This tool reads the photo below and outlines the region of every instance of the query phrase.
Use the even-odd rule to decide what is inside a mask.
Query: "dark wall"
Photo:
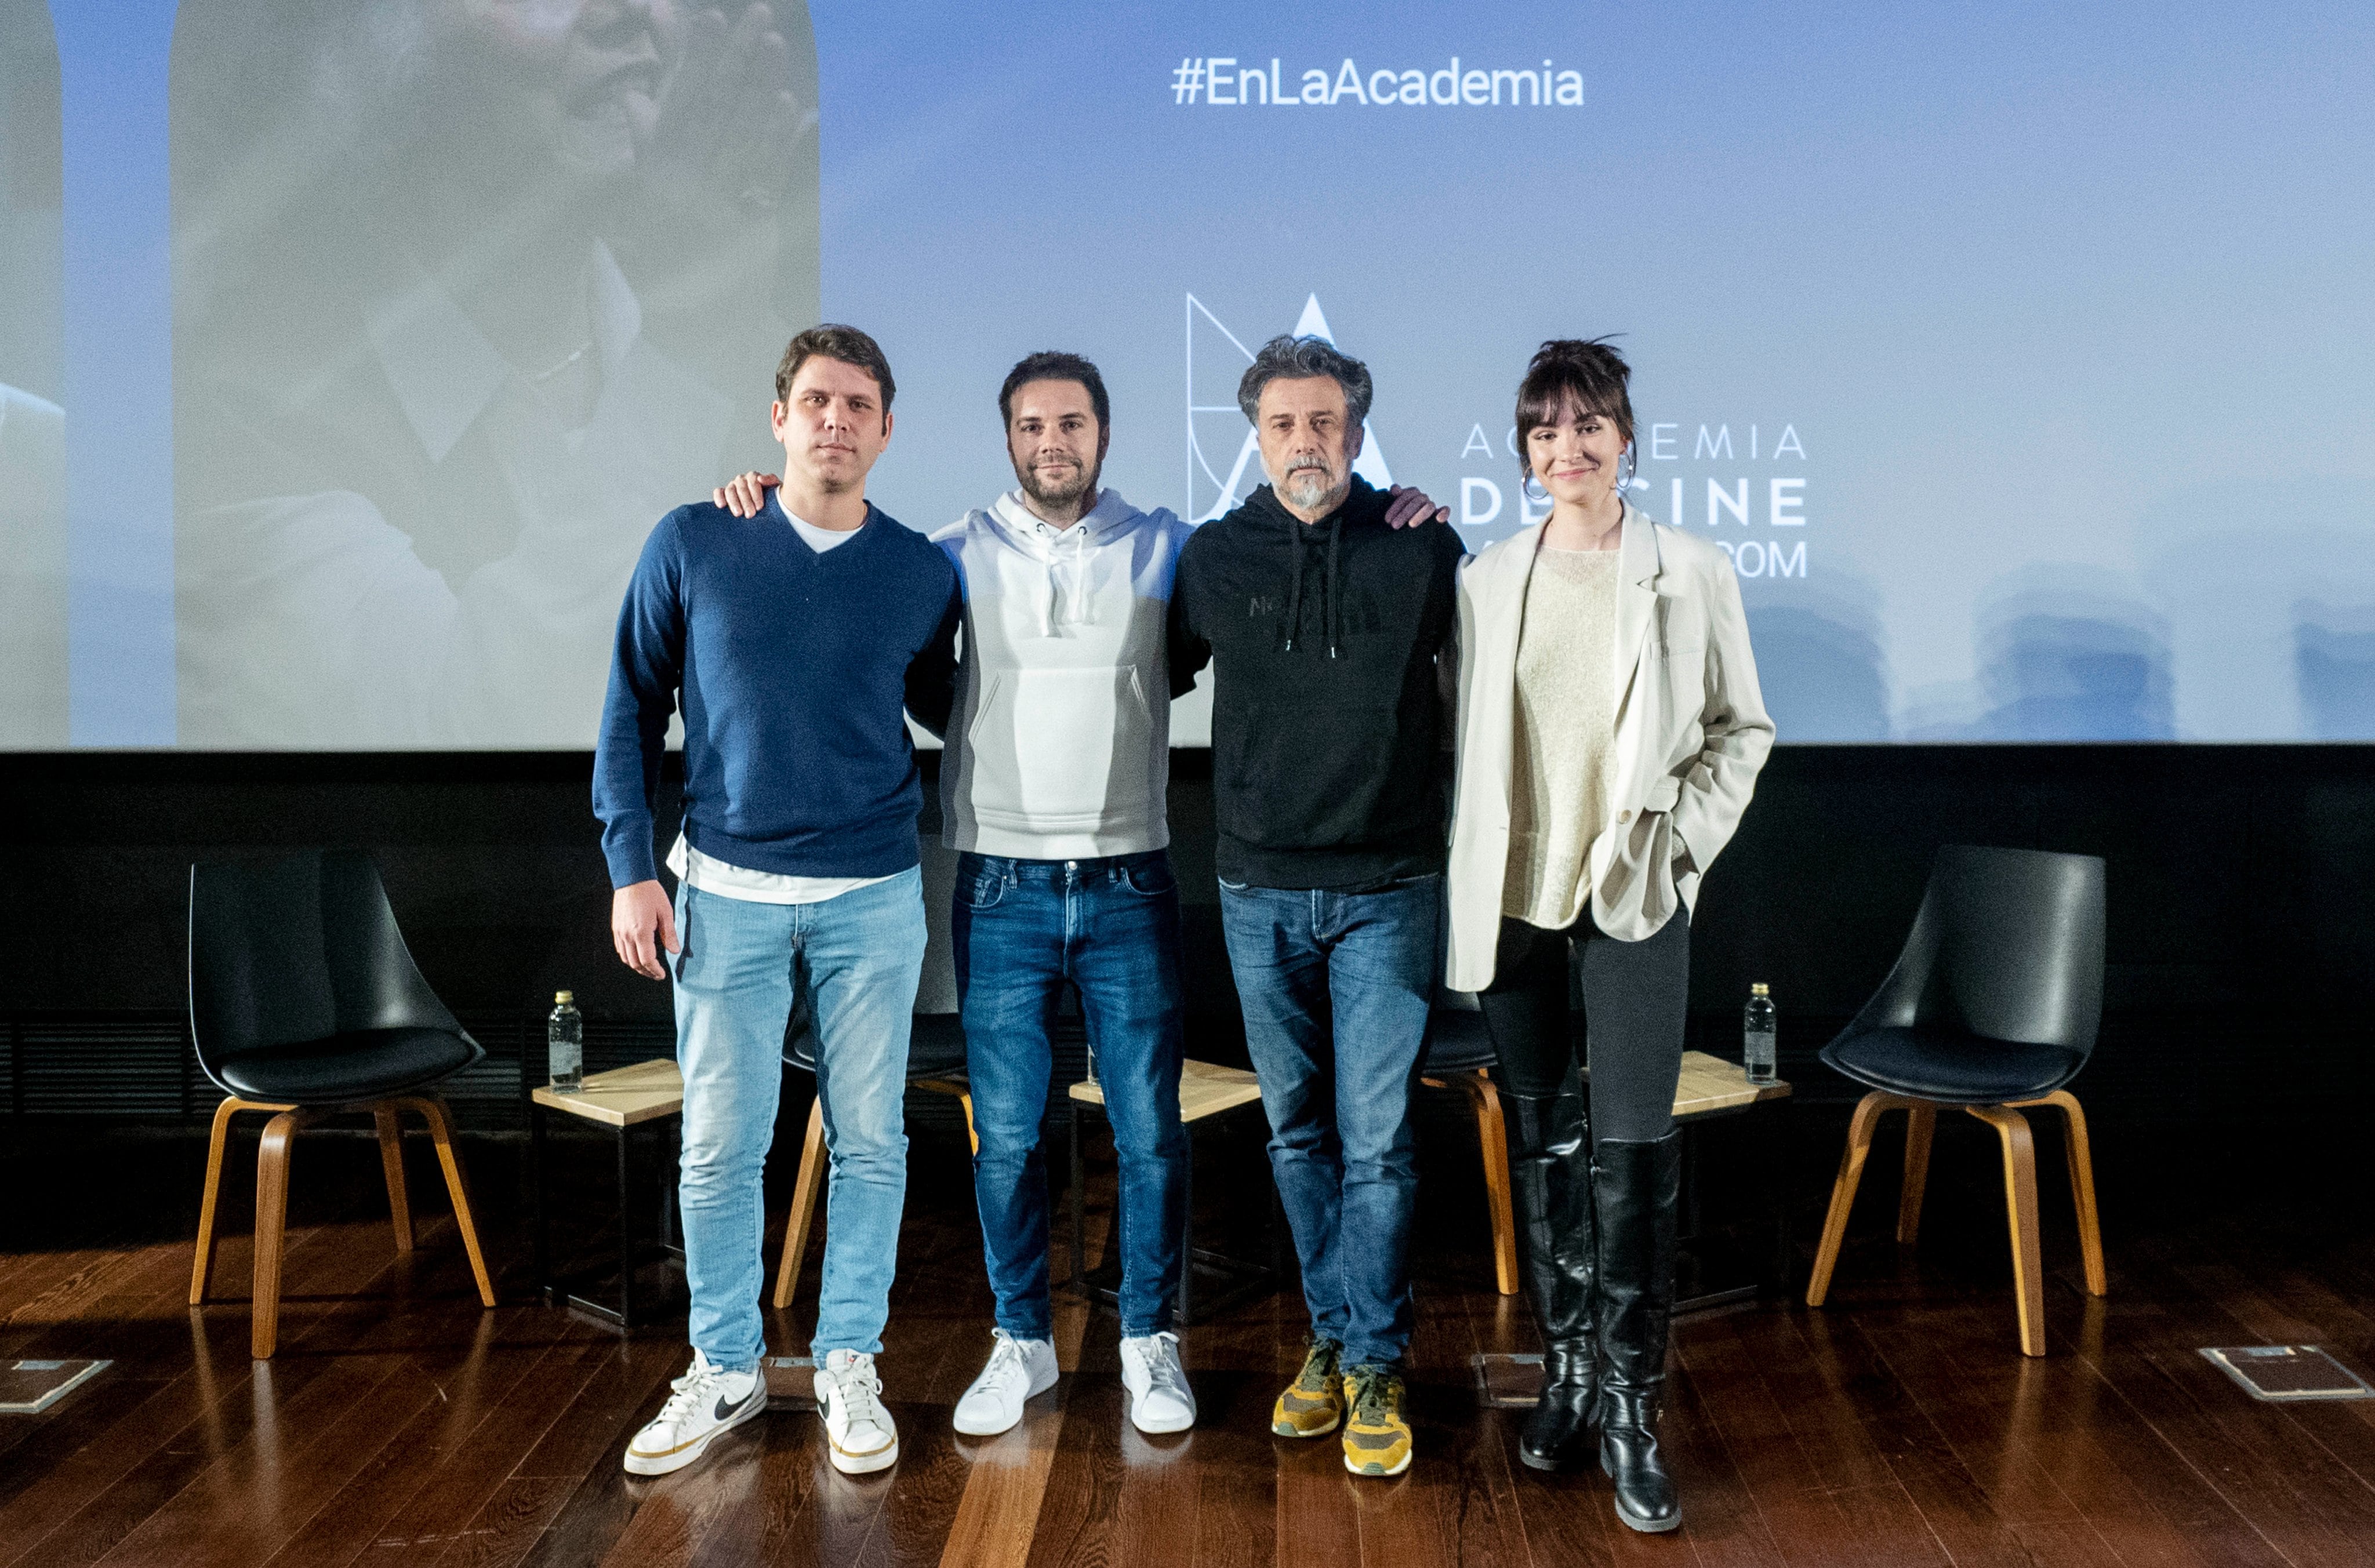
[[[1893,960],[1918,902],[1933,849],[1952,842],[2097,854],[2108,861],[2109,908],[2106,1015],[2097,1052],[2076,1091],[2112,1121],[2211,1130],[2246,1121],[2279,1127],[2349,1118],[2369,1081],[2375,1025],[2360,998],[2375,971],[2375,749],[2361,747],[2146,747],[1786,748],[1776,751],[1740,834],[1710,877],[1695,944],[1694,999],[1700,1027],[1735,1029],[1725,1009],[1756,979],[1772,983],[1799,1049],[1815,1048],[1865,1000]]]
[[[2375,747],[1794,747],[1776,752],[1740,833],[1706,884],[1695,938],[1695,1041],[1736,1055],[1737,1008],[1752,980],[1769,982],[1782,1007],[1785,1061],[1811,1093],[1839,1092],[1811,1067],[1812,1051],[1869,995],[1895,956],[1937,844],[1974,842],[2100,854],[2110,863],[2110,969],[2103,1043],[2080,1089],[2099,1121],[2160,1127],[2283,1126],[2354,1115],[2375,1037],[2361,995],[2375,973]],[[591,1020],[665,1033],[668,994],[618,965],[606,936],[609,891],[587,801],[588,758],[563,754],[271,758],[115,754],[9,757],[0,767],[0,1020],[92,1013],[169,1020],[183,1008],[185,876],[190,861],[318,843],[371,847],[422,967],[459,1012],[533,1020],[557,987],[574,988]],[[1187,890],[1198,1053],[1225,1059],[1239,1053],[1211,888],[1209,755],[1180,752],[1174,770],[1175,853]]]

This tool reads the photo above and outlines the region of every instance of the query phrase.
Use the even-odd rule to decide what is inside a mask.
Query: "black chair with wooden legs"
[[[1446,992],[1433,1013],[1421,1067],[1421,1082],[1428,1088],[1458,1090],[1467,1101],[1477,1124],[1498,1293],[1516,1296],[1520,1289],[1507,1135],[1500,1095],[1490,1074],[1497,1060],[1491,1039],[1472,997]]]
[[[1854,1114],[1806,1297],[1810,1307],[1824,1303],[1876,1123],[1885,1111],[1908,1111],[1908,1133],[1896,1238],[1909,1244],[1917,1234],[1936,1114],[1942,1108],[1960,1108],[1996,1129],[2003,1151],[2021,1348],[2030,1357],[2046,1353],[2033,1142],[2024,1110],[2051,1105],[2066,1117],[2065,1150],[2076,1209],[2086,1291],[2097,1297],[2107,1292],[2085,1116],[2066,1086],[2086,1064],[2096,1040],[2101,1012],[2105,943],[2105,863],[2094,856],[1956,845],[1941,849],[1903,952],[1881,989],[1821,1056],[1837,1070],[1872,1088]]]
[[[774,1307],[786,1310],[793,1303],[829,1173],[821,1094],[811,1103],[773,1298]],[[913,1018],[907,1082],[911,1086],[954,1097],[960,1102],[972,1150],[978,1152],[979,1140],[974,1126],[972,1100],[966,1076],[966,1049],[962,1025],[956,1013],[918,1013]],[[786,1065],[815,1074],[817,1040],[805,996],[796,1002],[784,1057]]]
[[[276,1349],[290,1142],[297,1131],[338,1114],[369,1112],[376,1123],[397,1249],[408,1253],[415,1243],[402,1162],[401,1119],[408,1111],[425,1120],[435,1146],[481,1303],[496,1304],[453,1144],[450,1114],[433,1087],[485,1055],[437,997],[409,956],[373,862],[360,852],[311,852],[270,862],[193,866],[190,894],[189,980],[193,1039],[199,1066],[226,1096],[214,1115],[190,1293],[193,1306],[208,1297],[220,1182],[230,1120],[246,1111],[269,1114],[258,1153],[252,1328],[252,1355],[268,1359]]]

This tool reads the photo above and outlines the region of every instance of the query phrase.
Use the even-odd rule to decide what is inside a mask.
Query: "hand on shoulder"
[[[769,491],[782,483],[777,475],[752,470],[744,472],[713,491],[713,504],[727,511],[737,517],[745,519],[755,516],[766,504]]]

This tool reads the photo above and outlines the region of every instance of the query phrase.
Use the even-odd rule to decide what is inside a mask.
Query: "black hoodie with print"
[[[1315,525],[1299,522],[1262,486],[1234,512],[1194,531],[1180,554],[1169,612],[1169,662],[1175,693],[1187,690],[1208,660],[1213,664],[1212,748],[1218,824],[1217,873],[1226,880],[1272,888],[1357,890],[1444,868],[1446,812],[1438,768],[1456,616],[1456,572],[1465,550],[1455,528],[1433,523],[1397,530],[1386,522],[1388,497],[1356,477],[1341,507]]]

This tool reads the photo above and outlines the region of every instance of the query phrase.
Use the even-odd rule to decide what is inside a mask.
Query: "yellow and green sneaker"
[[[1404,1414],[1405,1390],[1404,1380],[1387,1365],[1366,1364],[1348,1368],[1343,1376],[1344,1397],[1350,1412],[1341,1436],[1346,1468],[1358,1476],[1397,1476],[1409,1467],[1412,1455],[1412,1432]]]
[[[1344,1408],[1339,1372],[1340,1342],[1315,1338],[1308,1339],[1304,1365],[1292,1384],[1279,1397],[1274,1407],[1272,1429],[1277,1435],[1299,1438],[1317,1437],[1337,1430],[1342,1419]]]

